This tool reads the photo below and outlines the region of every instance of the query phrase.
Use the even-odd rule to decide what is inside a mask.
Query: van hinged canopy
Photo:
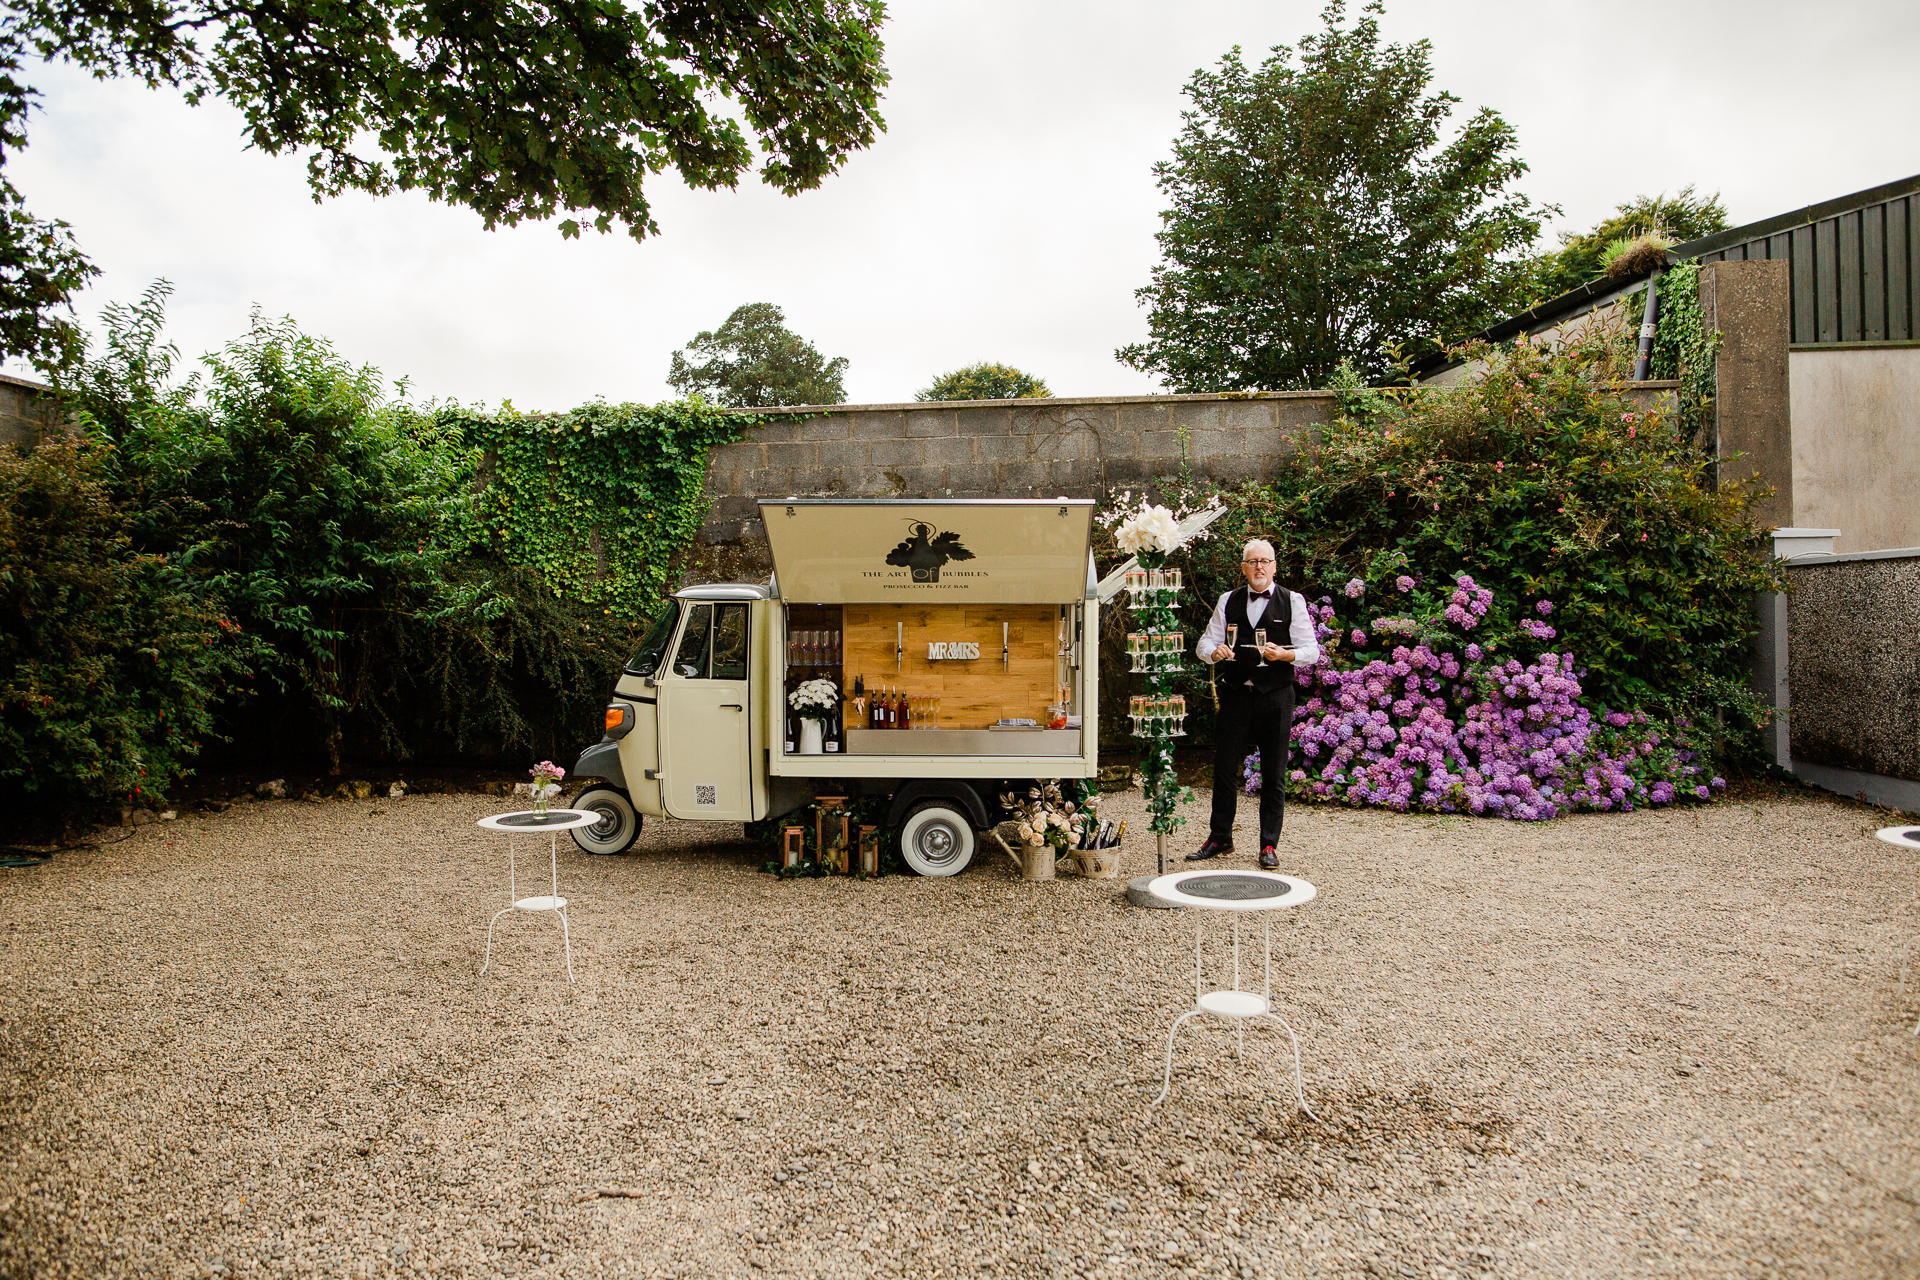
[[[927,501],[886,499],[793,499],[759,501],[781,596],[787,600],[832,603],[1073,603],[1087,595],[1092,499],[950,499]]]

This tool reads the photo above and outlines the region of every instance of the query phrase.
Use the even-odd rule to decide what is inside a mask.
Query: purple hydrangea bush
[[[1582,811],[1609,811],[1708,800],[1725,780],[1710,773],[1707,755],[1693,742],[1686,722],[1661,722],[1642,712],[1607,711],[1582,704],[1578,669],[1571,653],[1540,652],[1530,664],[1491,651],[1500,641],[1460,643],[1487,619],[1494,595],[1461,574],[1437,615],[1424,625],[1405,618],[1373,619],[1370,629],[1389,649],[1370,656],[1365,635],[1355,628],[1346,668],[1335,666],[1337,649],[1325,646],[1320,662],[1298,669],[1290,792],[1303,799],[1538,820]],[[1552,639],[1555,631],[1542,620],[1554,607],[1543,599],[1510,629],[1512,641]],[[1343,630],[1329,595],[1308,606],[1323,647]],[[1261,785],[1257,751],[1246,761],[1245,790],[1254,795]],[[1348,584],[1348,599],[1362,595]]]

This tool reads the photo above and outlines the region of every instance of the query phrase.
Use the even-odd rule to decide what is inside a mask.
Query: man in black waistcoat
[[[1295,663],[1313,663],[1321,655],[1303,596],[1274,586],[1275,555],[1270,544],[1263,539],[1246,543],[1241,566],[1247,585],[1223,594],[1195,652],[1202,661],[1221,664],[1212,809],[1209,836],[1199,850],[1186,856],[1188,861],[1202,861],[1233,851],[1232,832],[1244,761],[1255,746],[1260,750],[1262,775],[1260,803],[1260,867],[1275,870],[1279,864],[1277,849],[1282,829],[1289,743],[1295,702]],[[1263,648],[1256,646],[1254,631],[1264,627],[1268,641]],[[1227,644],[1229,623],[1236,628],[1233,647]]]

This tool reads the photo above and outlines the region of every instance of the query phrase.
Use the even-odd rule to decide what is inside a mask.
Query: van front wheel
[[[900,839],[903,859],[915,873],[925,876],[953,876],[970,864],[975,848],[975,834],[968,817],[955,805],[946,801],[931,801],[914,809],[902,824]]]
[[[586,790],[569,807],[580,811],[598,814],[600,820],[592,826],[573,828],[571,834],[576,845],[586,853],[602,855],[624,854],[634,844],[641,830],[642,819],[624,792],[608,786],[595,786]]]

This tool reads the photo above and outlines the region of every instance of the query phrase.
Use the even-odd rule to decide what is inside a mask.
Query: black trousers
[[[1220,708],[1215,730],[1216,744],[1210,838],[1223,844],[1231,842],[1238,794],[1242,790],[1244,761],[1255,747],[1260,751],[1262,771],[1260,802],[1260,844],[1277,844],[1282,831],[1291,725],[1295,703],[1295,689],[1292,680],[1265,694],[1248,687],[1220,688]]]

